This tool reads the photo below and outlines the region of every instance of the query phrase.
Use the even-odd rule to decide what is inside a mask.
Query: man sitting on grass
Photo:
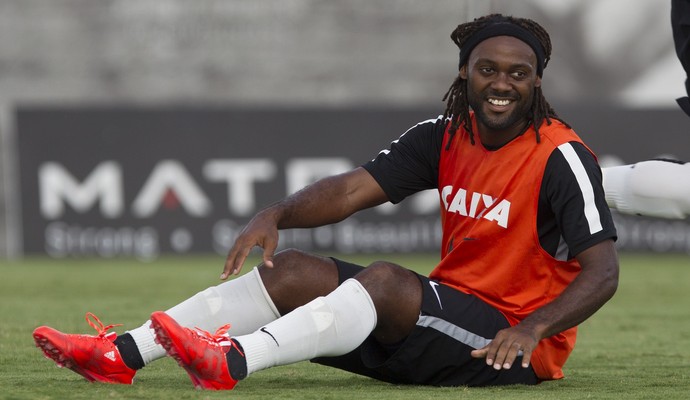
[[[548,33],[535,21],[494,14],[458,26],[450,36],[460,49],[459,72],[445,98],[448,102],[444,115],[415,125],[373,160],[349,172],[324,179],[259,212],[242,231],[229,252],[221,279],[239,273],[252,247],[263,247],[263,263],[248,274],[201,292],[165,312],[156,312],[140,327],[116,337],[91,314],[88,321],[100,331],[98,336],[65,334],[45,326],[34,330],[34,340],[49,358],[91,380],[130,384],[137,370],[168,353],[186,370],[196,388],[228,389],[257,370],[309,360],[389,382],[443,386],[529,384],[563,377],[562,368],[575,345],[577,327],[615,294],[618,281],[618,263],[614,243],[616,233],[602,187],[602,174],[595,157],[568,125],[560,119],[541,93],[542,75],[552,52]],[[275,254],[279,229],[316,227],[340,221],[356,212],[389,201],[397,203],[415,192],[433,188],[438,190],[443,230],[440,261],[428,278],[384,260],[365,267],[292,249]]]

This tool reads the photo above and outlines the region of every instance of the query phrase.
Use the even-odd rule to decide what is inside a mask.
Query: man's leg
[[[489,343],[499,330],[510,326],[503,314],[479,299],[421,275],[416,275],[422,290],[421,312],[417,316],[414,329],[402,341],[382,342],[371,336],[358,348],[343,356],[317,358],[314,362],[392,383],[444,386],[476,386],[538,383],[533,368],[522,368],[518,362],[509,370],[495,370],[482,359],[472,358],[471,350],[482,347]],[[403,321],[402,330],[408,325]]]
[[[271,321],[277,319],[280,315],[267,292],[260,275],[258,267],[242,276],[200,292],[166,311],[173,318],[181,325],[190,328],[199,328],[213,332],[225,324],[231,324],[231,333],[235,335],[246,334]],[[166,356],[164,348],[157,343],[149,319],[141,327],[128,331],[117,338],[115,342],[128,365],[133,368],[139,369],[151,362]]]
[[[141,326],[116,337],[114,333],[106,335],[105,331],[99,330],[99,336],[66,334],[49,327],[41,326],[34,331],[35,344],[43,350],[46,356],[62,366],[66,366],[90,380],[115,383],[131,383],[134,372],[149,363],[166,355],[165,349],[156,342],[148,320]],[[183,326],[213,331],[230,322],[233,334],[240,335],[248,333],[279,317],[280,313],[272,301],[259,271],[265,268],[260,267],[240,277],[203,291],[166,311]],[[298,295],[291,291],[294,283],[302,281],[307,282],[312,278],[310,288],[321,294],[337,286],[337,270],[328,271],[333,266],[320,262],[326,259],[316,257],[312,260],[304,253],[293,251],[285,251],[275,255],[275,269],[267,269],[266,275],[273,292],[283,300],[280,304],[281,309],[289,310],[301,301],[306,303],[309,296],[317,296],[308,290],[301,291]],[[299,267],[307,264],[316,266],[313,270],[304,270]],[[101,356],[108,353],[108,357]]]
[[[372,333],[378,342],[385,344],[391,344],[398,343],[407,337],[414,328],[420,312],[422,297],[422,290],[420,282],[415,273],[398,265],[387,262],[380,261],[372,264],[355,277],[367,291],[375,304],[378,317],[378,324]]]
[[[253,372],[273,366],[287,364],[323,356],[336,356],[348,353],[357,347],[373,332],[376,338],[385,343],[393,343],[401,340],[414,329],[421,305],[421,285],[415,274],[398,266],[389,263],[380,262],[372,265],[324,296],[320,296],[251,334],[233,338],[227,356],[230,366],[231,380],[225,372],[226,365],[220,366],[222,374],[210,369],[199,370],[195,365],[219,364],[202,361],[195,355],[202,354],[208,357],[209,341],[197,341],[199,348],[187,345],[195,338],[183,330],[169,317],[160,312],[152,316],[158,339],[188,372],[196,386],[208,388],[232,388],[236,381]],[[279,310],[286,311],[315,295],[320,295],[337,283],[337,269],[334,260],[304,255],[300,266],[296,266],[294,280],[289,279],[274,281],[269,278],[265,280],[267,289]],[[221,352],[219,345],[212,359]],[[215,338],[215,340],[229,342],[227,338]],[[324,275],[313,275],[320,270]]]
[[[419,315],[421,300],[421,286],[415,274],[399,266],[377,261],[324,297],[319,297],[260,329],[255,333],[234,338],[246,352],[247,373],[278,365],[284,365],[317,357],[343,355],[355,349],[371,334],[381,343],[397,343],[406,337],[414,327]],[[310,288],[310,284],[302,286],[293,289],[299,292],[301,288]],[[335,262],[327,260],[333,267],[328,270],[335,270]]]
[[[369,295],[358,281],[346,282],[339,286],[339,276],[338,269],[334,260],[293,250],[278,263],[274,260],[275,267],[271,269],[265,267],[261,269],[262,277],[271,296],[283,317],[262,327],[252,334],[234,337],[248,355],[247,364],[248,373],[274,366],[287,364],[312,358],[322,354],[343,354],[355,347],[370,334],[376,323],[376,313]]]
[[[261,265],[258,269],[267,292],[280,315],[286,314],[318,297],[327,295],[338,287],[339,281],[338,269],[333,259],[307,253],[292,248],[279,253],[274,256],[274,268],[269,268]],[[253,326],[250,333],[259,328],[261,326]],[[232,330],[233,335],[239,336]]]

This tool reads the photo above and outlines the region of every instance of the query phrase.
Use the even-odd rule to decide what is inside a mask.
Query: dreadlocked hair
[[[552,49],[550,38],[545,29],[533,20],[495,14],[491,14],[460,25],[453,31],[450,37],[460,49],[471,36],[487,26],[497,23],[510,23],[527,30],[536,37],[543,48],[545,57],[543,66],[545,68],[549,61]],[[474,134],[470,117],[469,105],[467,95],[467,81],[458,75],[442,99],[446,104],[443,121],[451,119],[449,129],[450,139],[446,148],[448,149],[455,134],[461,125],[466,129],[470,136],[471,144],[475,144]],[[557,119],[565,124],[570,126],[559,118],[554,110],[545,98],[540,87],[536,87],[530,116],[535,128],[537,144],[540,142],[539,128],[545,120],[547,125],[551,125],[551,119]]]

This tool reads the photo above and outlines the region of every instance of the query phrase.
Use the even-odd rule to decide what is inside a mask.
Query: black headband
[[[471,51],[481,42],[489,38],[499,36],[512,36],[522,41],[530,46],[536,54],[537,60],[537,75],[541,77],[545,66],[545,52],[539,40],[529,31],[515,24],[504,22],[498,22],[490,25],[473,34],[463,45],[460,50],[460,57],[459,66],[460,68],[467,63]]]

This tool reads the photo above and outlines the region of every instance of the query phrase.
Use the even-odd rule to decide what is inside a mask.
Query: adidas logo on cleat
[[[115,362],[116,360],[115,352],[114,351],[111,351],[104,353],[104,356],[111,361]]]

